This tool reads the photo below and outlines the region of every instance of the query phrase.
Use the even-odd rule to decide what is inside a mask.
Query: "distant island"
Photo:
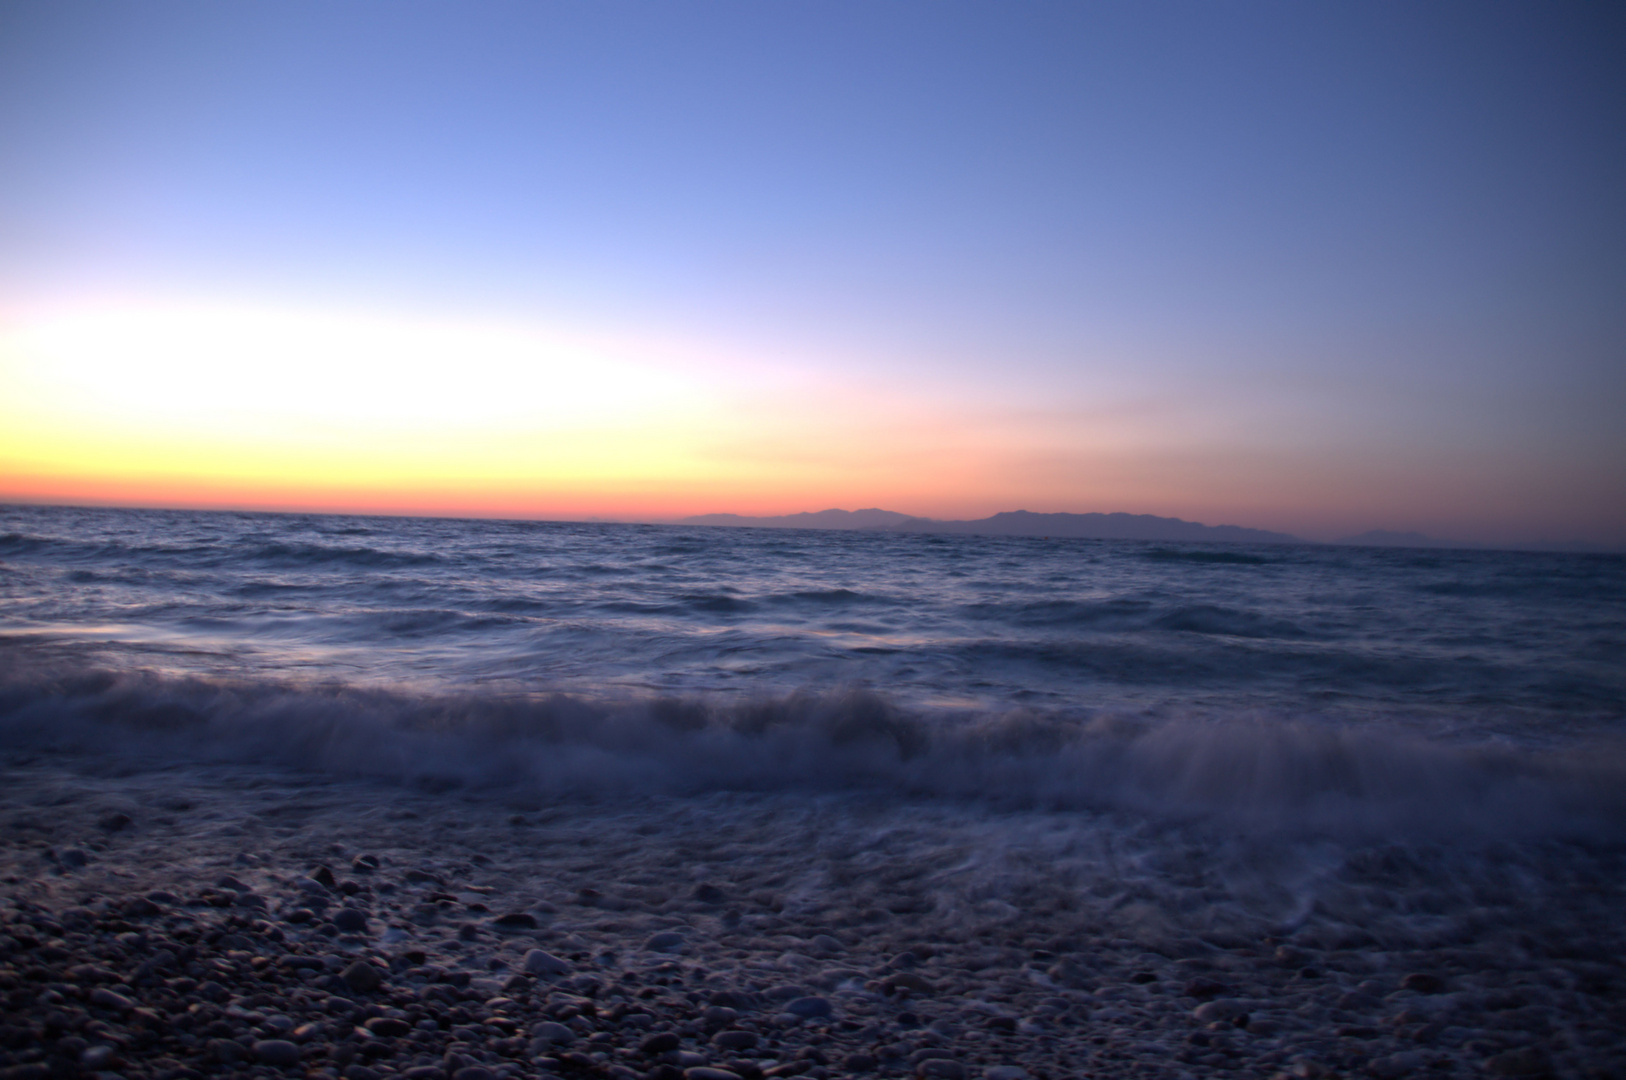
[[[853,511],[834,509],[777,516],[754,517],[728,513],[705,514],[682,519],[679,524],[711,526],[867,530],[890,528],[906,522],[927,520],[896,512],[872,508]]]
[[[941,521],[874,508],[852,511],[835,509],[778,516],[754,517],[731,514],[707,514],[682,519],[682,525],[776,528],[841,529],[919,533],[1164,541],[1215,541],[1239,543],[1306,543],[1300,538],[1283,533],[1230,525],[1210,526],[1181,519],[1126,513],[1036,513],[1023,510],[1002,512],[983,519],[964,521]]]

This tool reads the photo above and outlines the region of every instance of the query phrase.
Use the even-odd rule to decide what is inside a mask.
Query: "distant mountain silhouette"
[[[1037,513],[1026,511],[1010,511],[973,521],[936,521],[912,519],[893,527],[899,531],[991,535],[1166,541],[1215,541],[1257,543],[1303,543],[1299,538],[1287,534],[1231,525],[1211,526],[1175,518],[1119,513]]]
[[[732,514],[709,514],[683,519],[683,524],[758,527],[885,530],[918,533],[1171,541],[1217,541],[1251,543],[1303,543],[1299,538],[1287,534],[1230,525],[1210,526],[1175,518],[1119,513],[1037,513],[1025,511],[1002,512],[984,519],[965,521],[938,521],[877,509],[853,511],[834,510],[769,517],[750,517]]]
[[[854,511],[835,509],[778,516],[752,517],[726,513],[705,514],[682,519],[681,524],[719,526],[831,529],[873,529],[884,528],[912,520],[909,515],[874,508]]]

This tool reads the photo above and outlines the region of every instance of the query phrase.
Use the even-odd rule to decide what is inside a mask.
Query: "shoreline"
[[[1105,812],[1018,810],[896,796],[733,793],[518,801],[238,765],[190,765],[144,770],[84,756],[12,753],[0,758],[0,992],[7,1004],[0,1079],[96,1073],[128,1079],[215,1075],[457,1078],[557,1076],[642,1080],[757,1080],[761,1077],[1058,1080],[1069,1077],[1621,1075],[1626,1066],[1626,853],[1617,842],[1274,840]]]

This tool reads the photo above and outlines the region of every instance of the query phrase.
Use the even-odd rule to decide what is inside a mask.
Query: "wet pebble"
[[[347,986],[354,991],[363,993],[375,990],[383,984],[383,975],[376,966],[363,961],[355,961],[342,970],[340,977]]]
[[[253,1044],[253,1051],[256,1058],[266,1064],[281,1067],[296,1065],[300,1059],[300,1048],[293,1042],[281,1039],[259,1040]]]
[[[368,924],[368,919],[366,913],[353,907],[344,907],[334,914],[331,921],[343,933],[360,933],[366,931]]]
[[[568,974],[573,970],[572,965],[557,956],[540,949],[531,949],[525,953],[522,963],[523,970],[530,974],[545,978]]]

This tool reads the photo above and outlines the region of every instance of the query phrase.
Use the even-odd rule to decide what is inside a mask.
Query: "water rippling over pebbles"
[[[107,775],[72,757],[11,762],[0,780],[7,843],[0,850],[0,989],[8,1006],[0,1034],[7,1077],[54,1075],[73,1064],[134,1076],[218,1075],[258,1066],[350,1077],[535,1076],[718,1080],[767,1076],[1015,1077],[1272,1075],[1603,1075],[1626,1060],[1622,848],[1574,841],[1450,843],[1264,838],[1113,813],[985,810],[966,803],[868,796],[755,793],[534,803],[475,800],[232,764]]]

